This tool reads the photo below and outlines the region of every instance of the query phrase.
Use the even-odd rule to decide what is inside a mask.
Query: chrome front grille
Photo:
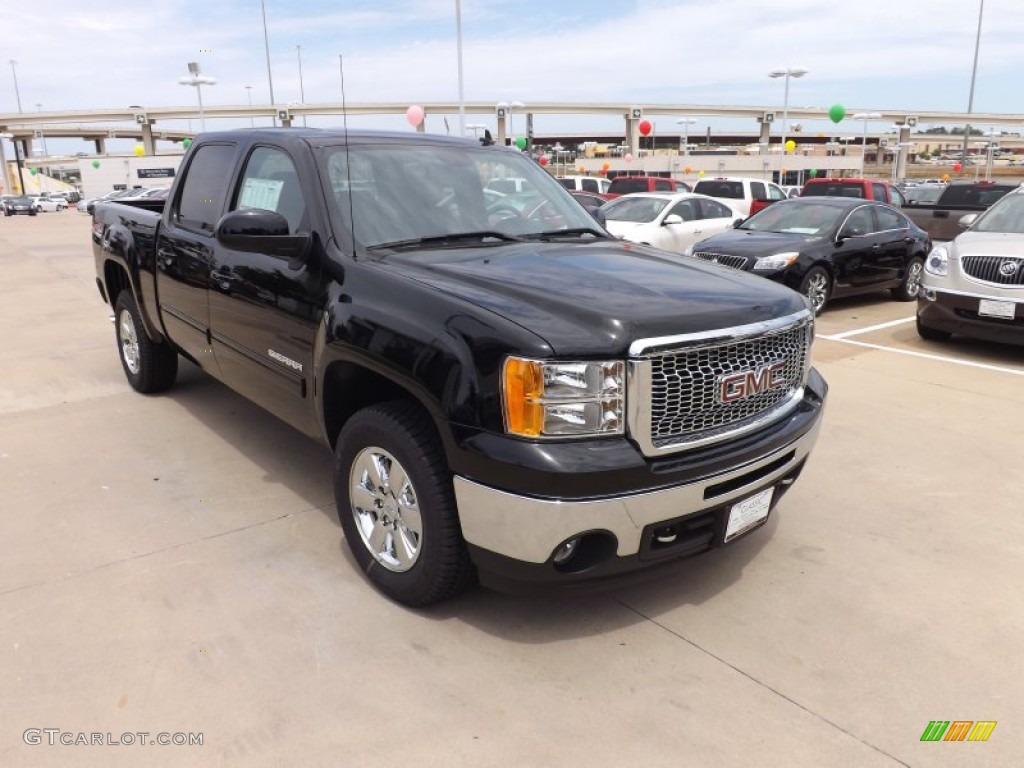
[[[962,256],[961,262],[964,273],[970,277],[983,282],[998,285],[1024,285],[1024,258],[1020,257],[996,256]]]
[[[647,455],[654,455],[721,441],[759,428],[796,406],[803,394],[813,333],[813,320],[809,312],[801,312],[778,321],[708,334],[677,337],[680,343],[671,348],[662,348],[672,340],[649,340],[661,343],[649,354],[631,361],[630,432]]]
[[[738,256],[702,251],[694,251],[691,255],[695,258],[705,261],[717,263],[737,269],[743,269],[748,261],[747,257]]]

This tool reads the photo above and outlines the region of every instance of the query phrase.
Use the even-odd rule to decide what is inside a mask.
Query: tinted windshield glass
[[[996,232],[1024,234],[1024,194],[1013,194],[1004,197],[981,215],[971,228],[971,232]]]
[[[834,229],[841,217],[847,212],[831,205],[815,204],[803,204],[795,202],[780,201],[746,220],[738,229],[810,235],[823,235]]]
[[[697,182],[694,188],[694,192],[707,195],[713,197],[735,199],[744,199],[743,182],[735,181],[709,180],[702,180]]]
[[[365,247],[410,240],[489,230],[516,236],[563,229],[594,228],[594,222],[555,179],[519,152],[462,145],[380,143],[359,145],[323,147],[318,156],[332,223],[342,242],[347,244],[353,235],[357,243]],[[516,179],[527,192],[498,193],[493,182]]]
[[[836,196],[856,198],[864,198],[864,185],[854,182],[842,183],[837,182],[833,183],[809,183],[805,186],[801,196],[803,197],[816,196]]]
[[[947,187],[942,197],[942,204],[951,206],[966,205],[974,205],[987,206],[992,204],[1010,191],[1016,188],[1016,185],[983,183],[982,184],[954,185]]]
[[[603,209],[607,220],[640,223],[653,221],[658,215],[669,203],[669,199],[664,199],[645,197],[625,197],[614,200]]]
[[[649,191],[649,186],[647,180],[623,178],[619,178],[612,181],[608,192],[619,194],[625,194]]]

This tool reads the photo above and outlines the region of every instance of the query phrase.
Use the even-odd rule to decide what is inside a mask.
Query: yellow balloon
[[[144,156],[145,152],[144,146],[140,144],[141,145],[136,145],[134,149],[134,153],[138,156]]]
[[[703,178],[705,175],[705,171],[701,170],[697,172],[697,174],[699,178]]]
[[[795,141],[791,140],[787,140],[785,143],[785,148],[787,152],[791,152],[795,150],[796,146]]]

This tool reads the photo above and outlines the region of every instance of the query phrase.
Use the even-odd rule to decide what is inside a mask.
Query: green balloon
[[[832,121],[837,124],[845,118],[846,114],[846,109],[840,104],[834,104],[829,111],[829,116]]]
[[[30,168],[30,174],[34,176],[38,174],[38,169],[36,168]]]
[[[527,142],[525,137],[517,137],[515,140],[515,145],[518,149],[523,150],[527,147]]]
[[[193,143],[191,138],[185,138],[182,142],[183,148],[188,149],[192,144]]]
[[[814,178],[816,177],[818,172],[817,169],[810,169],[808,173],[809,178]]]
[[[99,168],[101,164],[99,160],[94,160],[90,163],[94,169],[98,169]]]

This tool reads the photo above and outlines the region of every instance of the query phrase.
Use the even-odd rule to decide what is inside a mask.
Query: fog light
[[[575,553],[580,542],[580,538],[578,537],[570,540],[559,546],[555,551],[553,555],[553,561],[556,566],[563,565],[571,559]]]
[[[922,295],[925,300],[934,302],[938,298],[935,290],[931,288],[923,287],[922,290]]]

